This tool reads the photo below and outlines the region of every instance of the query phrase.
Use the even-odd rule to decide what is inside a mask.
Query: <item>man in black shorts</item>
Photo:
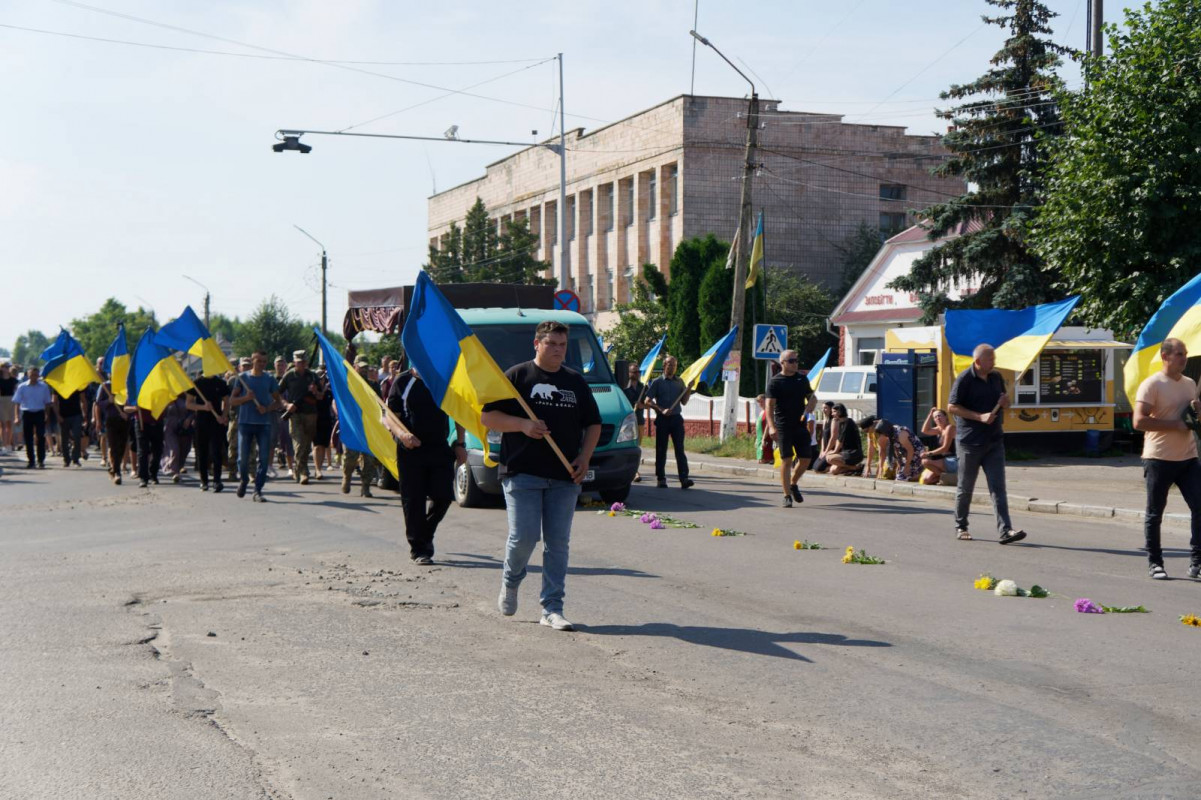
[[[804,502],[797,483],[812,454],[811,436],[804,422],[804,416],[812,411],[816,404],[816,398],[806,377],[799,374],[796,350],[786,350],[779,355],[781,371],[768,382],[765,412],[771,435],[781,457],[781,483],[784,495],[783,506],[790,509],[794,502]],[[797,468],[794,473],[794,461]]]

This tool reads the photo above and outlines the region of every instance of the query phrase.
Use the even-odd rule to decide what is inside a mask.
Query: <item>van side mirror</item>
[[[628,374],[629,361],[620,358],[615,361],[614,367],[614,371],[616,378],[619,387],[623,389],[627,388],[629,383]]]

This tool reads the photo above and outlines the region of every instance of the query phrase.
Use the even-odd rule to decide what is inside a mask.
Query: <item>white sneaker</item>
[[[543,614],[540,621],[541,625],[547,626],[560,631],[575,631],[574,625],[563,617],[560,613],[553,613]]]
[[[512,616],[516,613],[518,605],[518,589],[508,587],[502,584],[501,591],[498,600],[498,608],[501,613],[506,616]]]

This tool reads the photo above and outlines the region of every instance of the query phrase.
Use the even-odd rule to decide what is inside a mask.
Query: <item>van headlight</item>
[[[631,441],[636,441],[638,433],[636,415],[631,412],[623,421],[621,425],[615,441],[619,443]]]
[[[488,429],[486,436],[487,442],[490,444],[500,445],[502,441],[502,433]]]

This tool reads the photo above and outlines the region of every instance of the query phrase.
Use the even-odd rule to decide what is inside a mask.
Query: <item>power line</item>
[[[314,59],[296,56],[244,53],[178,46],[118,39],[0,23],[0,28],[60,37],[144,48],[229,57],[265,60],[292,61],[313,61]],[[539,59],[525,59],[468,61],[442,61],[414,62],[335,59],[323,59],[325,63],[370,66],[467,66],[524,63],[540,60]]]

